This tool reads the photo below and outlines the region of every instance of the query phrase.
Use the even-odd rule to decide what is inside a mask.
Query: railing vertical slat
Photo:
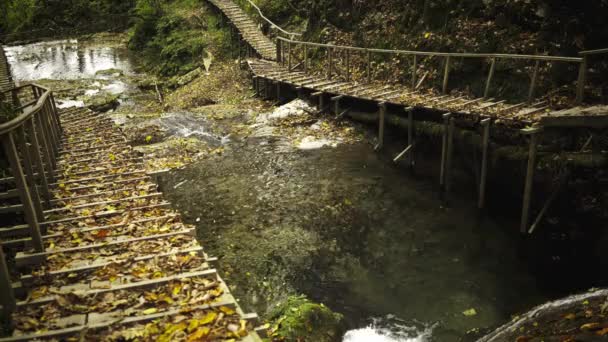
[[[332,48],[328,48],[327,50],[328,68],[327,78],[330,79],[332,78],[333,70],[333,52]]]
[[[307,45],[304,45],[304,72],[307,73],[308,73],[308,49]]]
[[[33,119],[30,119],[26,124],[31,135],[31,141],[32,145],[31,148],[34,159],[39,176],[41,180],[42,189],[48,206],[50,204],[51,197],[50,193],[47,178],[50,171],[45,171],[43,162],[40,154],[41,152],[37,134],[35,126]]]
[[[445,59],[445,64],[444,73],[442,90],[443,94],[447,94],[448,85],[450,68],[451,66],[451,57],[449,56],[448,55]]]
[[[587,73],[587,67],[588,57],[585,55],[580,65],[577,86],[576,103],[580,105],[584,100],[584,90],[586,81]]]
[[[371,51],[367,51],[367,83],[371,83],[371,62],[372,53]]]
[[[346,81],[349,82],[350,82],[351,77],[350,56],[350,50],[346,50]]]
[[[32,202],[37,218],[44,219],[44,215],[42,209],[39,192],[38,191],[36,179],[35,179],[32,165],[32,161],[31,150],[28,145],[26,134],[24,125],[16,130],[16,137],[18,148],[21,152],[22,156],[23,164],[26,174],[26,182],[29,186],[30,195]]]
[[[528,98],[528,103],[531,103],[533,99],[537,81],[539,70],[540,65],[540,61],[536,61],[535,64],[533,72],[529,89]]]
[[[8,316],[13,312],[16,306],[16,302],[9,271],[8,268],[5,255],[2,247],[0,244],[0,300],[3,307]]]
[[[5,153],[10,162],[11,169],[23,207],[26,221],[30,231],[30,236],[32,240],[32,244],[36,252],[42,252],[44,249],[38,221],[27,184],[23,172],[19,159],[18,153],[15,144],[13,133],[9,132],[2,137],[2,142]]]
[[[413,60],[412,77],[411,86],[412,90],[415,90],[416,86],[417,78],[417,70],[418,66],[417,65],[418,59],[417,55],[413,55]]]
[[[484,99],[487,99],[489,95],[491,83],[494,75],[496,63],[496,58],[492,58],[489,73],[486,82],[484,93]]]
[[[41,144],[44,159],[46,164],[47,172],[47,178],[50,182],[54,182],[54,174],[53,170],[55,169],[55,165],[53,161],[49,144],[44,127],[43,122],[40,117],[39,113],[33,117],[36,128],[36,133],[40,134],[39,141]]]

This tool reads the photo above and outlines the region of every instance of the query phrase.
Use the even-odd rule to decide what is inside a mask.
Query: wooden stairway
[[[195,238],[195,228],[182,222],[179,213],[173,211],[145,170],[142,158],[134,152],[117,126],[105,115],[82,108],[73,108],[61,111],[60,118],[64,133],[57,163],[56,181],[49,186],[52,195],[51,208],[44,211],[43,252],[22,251],[16,254],[15,265],[21,275],[13,279],[18,300],[12,315],[13,334],[1,341],[51,340],[201,340],[210,341],[231,339],[246,341],[260,341],[255,329],[257,315],[244,313],[214,268],[216,259],[208,256]]]
[[[13,80],[11,76],[9,67],[5,53],[4,49],[0,44],[0,92],[2,92],[14,88],[14,84]]]
[[[231,21],[238,30],[244,39],[263,59],[272,60],[276,60],[276,46],[269,38],[264,35],[257,25],[240,7],[230,0],[208,0],[217,8]]]

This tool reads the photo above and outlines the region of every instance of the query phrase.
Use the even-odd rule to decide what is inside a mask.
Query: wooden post
[[[19,159],[19,158],[12,132],[8,132],[2,138],[2,144],[5,150],[5,154],[9,160],[11,169],[17,188],[24,212],[26,221],[30,231],[30,236],[32,240],[32,244],[36,252],[43,252],[44,248],[37,216],[34,208],[30,194]]]
[[[230,27],[230,45],[231,57],[234,58],[234,42],[235,40],[234,29],[231,25]]]
[[[448,132],[447,153],[446,167],[445,178],[445,191],[446,195],[449,195],[451,189],[452,179],[451,180],[453,159],[454,140],[453,142],[454,137],[455,125],[454,118],[450,117],[449,120]]]
[[[240,33],[237,34],[238,44],[238,60],[239,70],[241,66],[242,52],[242,38]]]
[[[36,132],[40,134],[39,140],[41,144],[41,148],[47,169],[47,175],[49,182],[53,182],[55,178],[54,173],[55,166],[44,127],[43,122],[40,117],[40,113],[36,113],[33,118],[36,128]]]
[[[270,97],[270,80],[266,78],[264,80],[264,85],[265,99],[269,99]]]
[[[414,120],[413,116],[414,110],[412,107],[405,108],[405,109],[408,113],[408,143],[409,147],[414,145],[415,139],[415,133]],[[409,155],[408,160],[410,165],[410,169],[413,169],[415,165],[414,152],[413,146],[412,148],[412,149],[409,153]]]
[[[292,70],[292,44],[290,40],[288,43],[288,47],[287,48],[288,50],[287,55],[288,53],[287,59],[288,57],[288,71],[291,72]]]
[[[586,81],[588,57],[587,56],[583,56],[583,60],[580,65],[577,86],[576,102],[579,106],[584,100],[584,90]]]
[[[442,144],[441,165],[440,170],[440,188],[442,192],[445,188],[445,179],[447,159],[448,143],[449,120],[452,114],[451,113],[447,113],[443,115],[444,123],[443,125]]]
[[[282,40],[278,39],[277,39],[276,44],[277,42],[276,50],[277,58],[277,62],[280,63],[282,62]]]
[[[489,95],[490,88],[492,79],[495,71],[496,59],[497,58],[492,58],[491,64],[488,76],[486,82],[484,94],[484,99],[487,99]]]
[[[442,90],[443,94],[447,94],[448,85],[450,68],[451,64],[451,57],[449,56],[447,56],[445,62],[444,74]]]
[[[375,149],[378,150],[382,149],[383,147],[384,142],[385,122],[386,109],[387,107],[385,102],[381,102],[380,104],[379,102],[379,124],[378,143]]]
[[[304,71],[307,75],[308,73],[308,47],[305,43],[304,48]]]
[[[34,155],[34,159],[40,180],[41,178],[42,189],[46,200],[47,206],[50,206],[51,196],[49,189],[47,177],[52,174],[50,170],[49,171],[45,171],[43,162],[40,154],[41,152],[37,134],[35,126],[33,119],[29,119],[25,124],[28,128],[31,135],[31,141],[32,145],[31,148],[33,157]]]
[[[53,145],[51,142],[50,133],[48,132],[48,128],[45,121],[43,117],[43,113],[42,111],[35,114],[36,119],[42,136],[44,148],[45,148],[48,158],[46,161],[49,165],[49,169],[56,169],[56,163]]]
[[[371,59],[372,53],[373,52],[369,51],[367,53],[367,83],[371,83]]]
[[[35,179],[32,165],[31,154],[32,151],[28,145],[24,128],[26,126],[23,126],[17,129],[16,134],[18,150],[22,151],[22,158],[24,167],[26,174],[26,182],[29,186],[30,195],[32,200],[32,202],[37,218],[44,220],[44,216],[41,204],[40,196],[38,190],[37,184]]]
[[[349,82],[350,82],[351,77],[350,58],[350,50],[346,50],[346,81]]]
[[[341,112],[340,103],[341,99],[345,96],[341,95],[337,95],[339,96],[332,97],[330,101],[334,101],[334,110],[336,115],[339,115]]]
[[[487,179],[488,158],[489,146],[489,140],[490,132],[491,120],[492,119],[488,118],[481,121],[481,125],[483,129],[482,146],[482,159],[480,180],[479,189],[478,205],[478,209],[482,210],[485,206],[486,185]]]
[[[531,103],[534,97],[534,94],[539,71],[540,61],[536,60],[532,76],[528,95],[528,103]]]
[[[16,306],[16,301],[12,285],[10,274],[7,265],[6,258],[1,245],[0,246],[0,303],[7,314],[8,317],[10,317]]]
[[[526,233],[529,220],[529,215],[533,186],[534,174],[536,167],[537,145],[537,135],[543,128],[531,128],[529,129],[525,129],[520,132],[525,135],[530,135],[529,157],[528,162],[523,199],[522,212],[520,228],[520,233]]]
[[[328,59],[328,69],[327,78],[330,79],[332,78],[333,70],[333,52],[331,47],[328,47],[327,53]]]
[[[412,90],[415,90],[416,87],[417,77],[417,55],[413,55],[413,64],[412,77],[411,86]]]

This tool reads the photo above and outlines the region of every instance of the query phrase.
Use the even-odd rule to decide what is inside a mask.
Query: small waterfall
[[[356,329],[348,331],[343,338],[343,342],[429,342],[436,324],[428,325],[417,323],[408,323],[390,315],[385,318],[373,319],[371,324],[364,328]]]

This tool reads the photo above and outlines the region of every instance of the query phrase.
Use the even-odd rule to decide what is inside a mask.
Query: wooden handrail
[[[0,124],[0,136],[20,127],[23,123],[27,121],[36,113],[41,110],[44,105],[51,94],[50,90],[46,88],[39,85],[33,84],[30,84],[22,86],[3,92],[3,94],[10,93],[16,93],[17,90],[23,89],[29,87],[33,89],[37,88],[43,91],[42,95],[38,98],[13,110],[15,111],[19,111],[25,108],[34,104],[34,106],[18,116],[9,121],[5,123]]]
[[[607,54],[608,52],[608,48],[603,48],[605,49],[587,50],[579,52],[579,55],[583,56],[601,54]]]
[[[357,47],[308,42],[291,40],[283,37],[276,37],[280,40],[289,43],[317,47],[366,52],[398,54],[421,56],[438,56],[449,57],[478,58],[491,58],[514,59],[540,60],[543,61],[556,61],[578,63],[582,62],[584,58],[578,57],[568,57],[541,55],[504,54],[490,53],[461,53],[439,52],[418,51],[408,50],[399,50],[381,49]]]

